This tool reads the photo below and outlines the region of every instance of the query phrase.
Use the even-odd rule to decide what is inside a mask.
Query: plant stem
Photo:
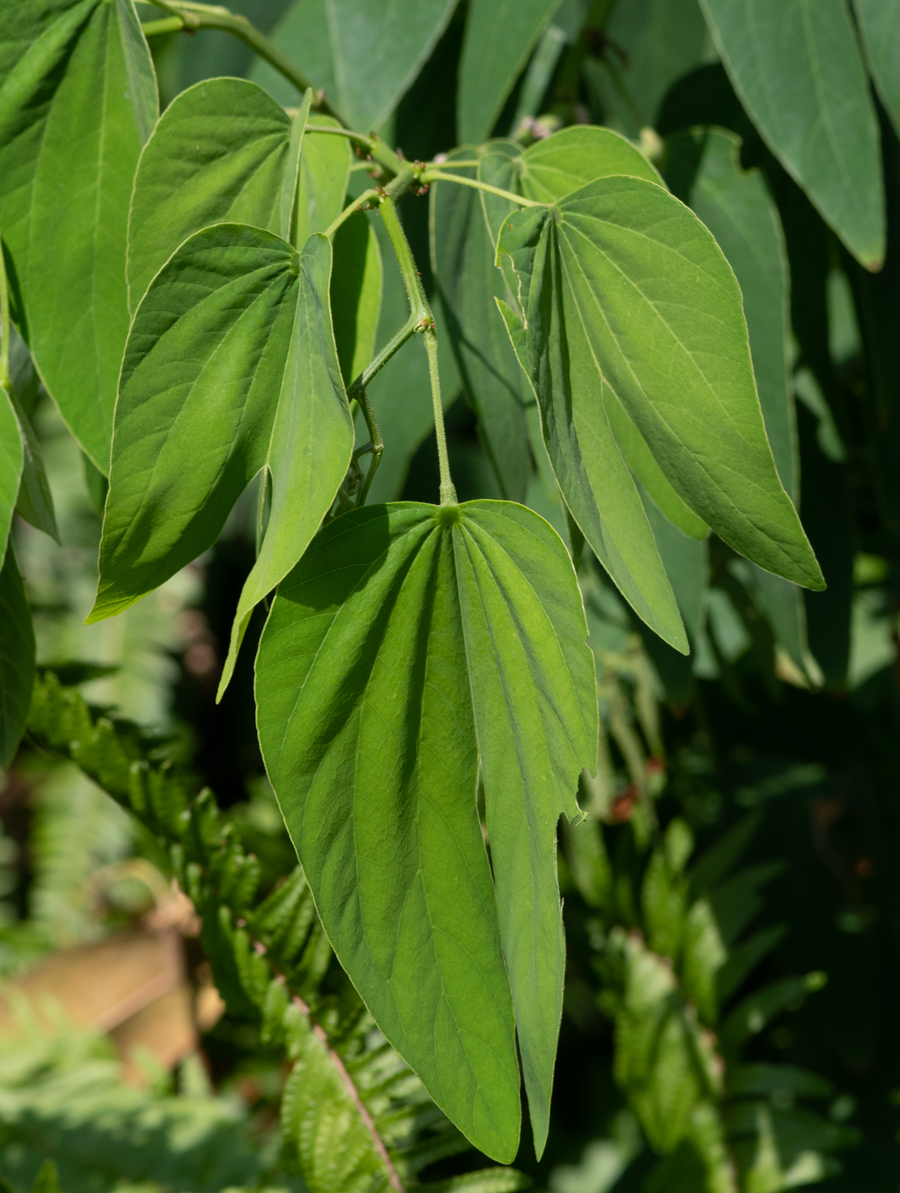
[[[236,14],[223,7],[192,3],[187,0],[149,0],[154,4],[182,22],[182,28],[192,32],[201,29],[214,29],[230,33],[245,44],[286,78],[302,93],[313,86],[305,75],[267,38],[242,15]],[[324,92],[313,87],[314,97],[313,106],[338,119],[342,119],[325,97]],[[175,29],[167,28],[167,32]]]
[[[428,358],[440,472],[440,505],[454,504],[457,499],[450,472],[442,405],[437,356],[437,344],[435,322],[409,244],[399,220],[393,198],[387,196],[381,205],[381,215],[395,252],[411,308],[410,321],[413,325],[413,331],[422,331]]]
[[[173,16],[167,18],[142,23],[141,27],[145,37],[148,38],[178,32],[185,28],[184,20],[179,16]]]
[[[10,353],[10,317],[8,284],[2,242],[0,237],[0,387],[8,391],[10,387],[10,371],[9,367]]]
[[[339,227],[351,216],[356,213],[364,210],[364,205],[371,199],[380,199],[379,192],[375,189],[369,189],[363,192],[346,207],[327,228],[324,233],[331,240]]]
[[[446,173],[441,169],[425,169],[420,176],[420,182],[424,185],[439,181],[451,182],[483,191],[508,200],[521,207],[548,207],[546,203],[529,199],[478,180]]]

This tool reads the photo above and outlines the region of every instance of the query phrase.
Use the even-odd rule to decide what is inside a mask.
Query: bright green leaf
[[[900,128],[900,0],[853,0],[870,69],[880,96],[895,126]]]
[[[457,100],[457,127],[460,141],[480,142],[489,136],[504,104],[527,60],[532,49],[550,20],[559,0],[470,0],[459,70]]]
[[[517,164],[521,193],[528,198],[544,202],[552,202],[569,194],[596,179],[619,174],[642,178],[658,184],[662,181],[655,167],[625,138],[609,129],[585,125],[574,125],[550,137],[536,142],[523,153]]]
[[[575,574],[561,541],[544,521],[524,508],[492,501],[445,507],[410,504],[361,508],[329,523],[278,592],[264,632],[257,664],[258,727],[266,765],[331,942],[379,1025],[421,1077],[432,1096],[476,1145],[499,1160],[511,1161],[519,1138],[519,1083],[513,1038],[513,1007],[538,1152],[543,1149],[560,1013],[564,956],[555,860],[555,830],[560,813],[577,814],[574,796],[581,767],[595,766],[597,733],[595,681]],[[476,808],[479,760],[491,847],[493,889]]]
[[[377,128],[390,114],[430,54],[452,13],[456,0],[385,0],[375,6],[367,0],[296,0],[270,36],[277,47],[300,68],[317,88],[324,88],[331,103],[352,128],[365,132]],[[272,68],[258,60],[251,76],[284,104],[297,103],[297,91]]]
[[[765,141],[851,251],[866,267],[877,268],[884,259],[885,241],[884,197],[877,122],[847,0],[700,0],[737,92]]]
[[[516,500],[524,499],[529,475],[528,431],[525,414],[526,400],[533,401],[495,307],[494,297],[510,299],[501,272],[494,267],[494,253],[478,191],[451,183],[434,184],[431,202],[431,251],[434,274],[466,397],[477,413],[482,440],[504,497]],[[478,150],[462,148],[447,157],[451,166],[456,155],[469,160]],[[475,169],[453,171],[474,178]]]
[[[500,254],[508,254],[521,281],[525,326],[519,334],[544,415],[546,436],[572,427],[599,390],[598,379],[610,384],[679,496],[730,545],[767,570],[813,588],[822,586],[821,574],[792,505],[777,476],[756,393],[739,287],[713,238],[696,217],[660,187],[640,179],[613,176],[590,184],[548,208],[511,214],[500,237]],[[571,468],[577,448],[569,448],[565,463]],[[586,416],[584,424],[596,429],[600,419]],[[559,478],[571,507],[569,485]],[[594,485],[595,501],[603,491]]]
[[[131,0],[7,0],[0,29],[0,219],[15,268],[14,284],[20,306],[16,319],[44,381],[77,439],[101,470],[107,470],[117,379],[128,327],[125,263],[127,212],[138,155],[156,120],[157,96],[152,64]]]
[[[136,307],[156,273],[190,235],[209,225],[227,222],[249,224],[284,236],[282,205],[290,209],[296,191],[295,243],[302,247],[311,232],[322,232],[341,210],[350,162],[347,139],[329,134],[303,134],[308,101],[294,121],[257,85],[240,79],[215,79],[202,82],[179,95],[163,114],[139,161],[129,223],[128,278],[132,310]],[[292,151],[300,154],[299,180]],[[315,122],[332,125],[325,117]]]
[[[12,762],[24,731],[31,698],[35,667],[35,644],[30,609],[11,545],[8,544],[0,573],[0,770],[5,770]]]
[[[328,306],[331,247],[321,234],[310,239],[301,255],[273,234],[241,225],[221,224],[197,233],[182,246],[155,279],[137,311],[127,347],[117,408],[110,485],[100,556],[100,583],[91,621],[122,611],[214,543],[237,497],[264,466],[273,483],[273,507],[261,553],[242,594],[233,653],[248,609],[293,566],[332,503],[349,463],[353,438],[349,410],[341,383]]]
[[[24,457],[23,445],[18,420],[11,400],[5,389],[0,385],[0,560],[5,552],[13,515],[17,501],[23,469]]]

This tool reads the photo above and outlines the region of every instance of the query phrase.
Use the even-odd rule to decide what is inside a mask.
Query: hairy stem
[[[442,181],[450,182],[480,190],[508,200],[521,207],[546,207],[547,204],[521,196],[478,180],[446,173],[443,169],[433,169],[427,168],[419,175],[422,185],[427,185],[433,182]]]
[[[407,239],[399,220],[393,197],[386,197],[381,206],[381,215],[395,252],[410,305],[414,330],[422,332],[428,357],[440,471],[440,504],[456,503],[456,494],[450,473],[438,370],[435,322]],[[414,176],[421,179],[421,174],[414,170]]]
[[[191,32],[201,29],[213,29],[230,33],[278,71],[302,93],[312,86],[314,95],[313,106],[325,113],[341,119],[321,90],[315,88],[308,78],[267,38],[242,15],[234,13],[223,7],[191,3],[186,0],[149,0],[154,4],[182,22],[181,28]],[[165,32],[176,31],[166,27]]]
[[[324,234],[331,240],[339,228],[349,217],[358,212],[362,212],[369,201],[373,199],[381,199],[377,189],[372,188],[363,192],[346,207],[325,230]]]

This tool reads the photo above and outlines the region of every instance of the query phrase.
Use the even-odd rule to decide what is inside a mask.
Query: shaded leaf
[[[548,441],[559,432],[548,427],[549,412],[557,408],[556,425],[566,428],[567,411],[585,408],[599,388],[598,376],[611,385],[679,496],[727,542],[766,569],[809,587],[822,587],[821,575],[794,509],[777,476],[756,393],[739,288],[714,239],[694,215],[659,187],[639,179],[614,177],[589,184],[550,208],[511,214],[500,237],[499,253],[508,254],[520,279],[525,326],[518,332],[542,408]],[[570,506],[569,485],[559,478]]]
[[[380,248],[374,230],[367,219],[356,216],[344,222],[335,235],[333,245],[334,261],[331,285],[331,305],[338,356],[344,381],[347,385],[358,376],[373,357],[382,301],[382,265]]]
[[[560,813],[577,814],[574,795],[581,766],[593,768],[597,736],[595,682],[575,575],[563,545],[543,520],[519,506],[474,501],[462,506],[397,505],[357,509],[328,525],[278,592],[261,643],[257,667],[258,727],[266,765],[329,937],[380,1026],[425,1082],[430,1094],[474,1143],[497,1159],[511,1160],[519,1137],[518,1081],[512,1030],[515,1017],[538,1152],[543,1148],[561,1003],[564,958],[555,862],[555,826]],[[494,890],[474,803],[480,762],[485,793]]]
[[[469,5],[459,71],[457,98],[457,129],[460,142],[480,142],[489,136],[504,104],[531,52],[558,5],[558,0],[473,0]]]
[[[131,0],[11,0],[5,5],[0,37],[0,222],[13,261],[18,323],[44,381],[81,446],[103,472],[107,469],[118,373],[128,329],[125,259],[128,204],[140,148],[150,135],[157,115],[156,83],[150,56]]]
[[[455,0],[387,0],[375,6],[364,0],[296,0],[270,36],[275,45],[305,73],[315,87],[324,89],[331,103],[352,128],[365,132],[379,127],[411,84],[442,33],[455,5]],[[297,103],[297,92],[278,72],[258,60],[250,75],[282,103]]]
[[[24,731],[30,703],[35,671],[35,645],[30,608],[11,544],[7,546],[0,576],[0,770],[5,770],[13,760]]]
[[[13,397],[12,401],[19,424],[23,451],[23,463],[16,510],[28,522],[60,542],[52,496],[39,444],[31,422]]]
[[[470,188],[449,183],[436,183],[431,190],[431,246],[432,264],[450,339],[455,354],[465,395],[478,415],[480,434],[504,498],[520,500],[525,496],[529,473],[528,431],[525,414],[525,399],[533,400],[494,304],[495,296],[510,300],[502,274],[494,265],[494,253],[479,193]],[[468,161],[480,151],[464,147],[447,156],[451,167],[456,156]],[[453,171],[474,178],[475,168]]]
[[[331,248],[322,235],[311,237],[301,255],[272,233],[239,225],[221,224],[197,233],[182,246],[155,279],[137,311],[127,347],[117,411],[110,486],[102,539],[98,596],[89,620],[99,620],[126,608],[214,543],[238,495],[264,466],[272,478],[272,510],[261,553],[242,591],[229,657],[231,664],[252,606],[293,566],[331,505],[348,466],[353,442],[352,424],[341,380],[328,306]]]
[[[854,0],[854,5],[869,66],[881,99],[895,126],[900,126],[900,0]]]
[[[738,94],[765,141],[851,251],[867,267],[878,267],[883,260],[885,245],[884,202],[877,121],[846,0],[700,0],[706,17]]]

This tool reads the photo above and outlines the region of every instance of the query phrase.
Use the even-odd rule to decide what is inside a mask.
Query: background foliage
[[[829,587],[806,593],[757,569],[697,527],[651,467],[628,461],[667,519],[648,510],[693,654],[677,655],[632,615],[586,552],[580,571],[601,693],[601,771],[580,792],[588,821],[562,831],[560,864],[568,955],[562,1033],[547,1151],[538,1165],[525,1142],[514,1171],[484,1168],[379,1034],[328,950],[264,777],[253,726],[249,640],[221,706],[214,703],[236,604],[255,557],[255,502],[241,498],[213,549],[116,620],[82,627],[94,590],[104,478],[78,448],[40,386],[21,341],[12,342],[12,394],[42,450],[47,482],[36,467],[12,539],[34,614],[40,672],[24,742],[0,792],[0,965],[7,976],[132,933],[165,934],[167,879],[176,877],[203,920],[174,919],[191,999],[215,983],[226,1010],[166,1064],[97,1017],[51,1029],[18,1002],[0,1063],[0,1170],[15,1190],[29,1189],[47,1155],[57,1161],[63,1190],[276,1188],[320,1192],[399,1188],[542,1189],[548,1193],[771,1192],[820,1181],[822,1189],[888,1191],[898,1184],[897,893],[899,501],[895,459],[900,408],[896,345],[900,6],[880,0],[653,0],[360,4],[350,0],[248,0],[237,6],[354,121],[422,160],[490,136],[519,139],[496,169],[561,125],[603,124],[630,137],[716,237],[741,285],[761,406],[780,478],[798,506]],[[494,371],[465,343],[441,359],[452,468],[460,498],[516,497],[547,517],[578,552],[529,417],[495,425],[496,391],[522,396],[517,364],[501,339]],[[433,500],[439,483],[423,353],[402,352],[370,388],[387,447],[369,500]],[[225,31],[152,36],[163,111],[187,86],[222,74],[256,79],[283,105],[298,106],[301,95]],[[436,313],[492,308],[491,282],[471,271],[466,295],[440,292],[456,212],[439,187],[433,200],[407,198],[401,212]],[[378,344],[406,319],[406,297],[386,250]],[[75,342],[56,364],[62,385],[116,386]],[[72,230],[46,227],[34,252],[64,254]],[[8,586],[0,645],[22,633]],[[148,242],[145,274],[171,251]],[[133,1065],[126,1087],[117,1055]],[[751,13],[761,36],[744,36]],[[142,21],[165,15],[139,5]]]

